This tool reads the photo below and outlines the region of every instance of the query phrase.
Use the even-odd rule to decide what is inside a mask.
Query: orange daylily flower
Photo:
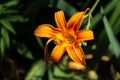
[[[37,27],[34,32],[35,35],[40,37],[44,37],[52,39],[57,43],[51,54],[51,59],[55,61],[56,62],[58,62],[62,56],[65,51],[67,51],[68,54],[72,60],[80,64],[84,65],[86,64],[85,61],[85,56],[83,51],[80,45],[79,46],[80,41],[83,41],[90,40],[94,39],[94,36],[92,31],[90,30],[79,30],[79,28],[80,28],[83,21],[83,19],[86,13],[89,9],[88,7],[85,11],[78,12],[73,15],[68,21],[67,23],[64,15],[64,12],[62,10],[57,12],[55,12],[55,19],[57,26],[57,28],[56,28],[49,24],[43,24]]]

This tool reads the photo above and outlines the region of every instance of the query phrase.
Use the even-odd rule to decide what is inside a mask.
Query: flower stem
[[[100,0],[96,0],[96,1],[89,12],[88,15],[91,15],[94,10],[98,4]]]
[[[92,13],[98,4],[100,0],[96,0],[96,1],[89,12],[86,16],[88,16],[88,22],[86,26],[86,29],[90,29],[89,28],[91,24],[90,23],[90,21],[92,17]]]

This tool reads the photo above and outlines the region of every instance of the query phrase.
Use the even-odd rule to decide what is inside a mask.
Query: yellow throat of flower
[[[70,44],[74,43],[75,39],[75,36],[67,32],[66,32],[62,34],[64,35],[63,36],[65,43]]]

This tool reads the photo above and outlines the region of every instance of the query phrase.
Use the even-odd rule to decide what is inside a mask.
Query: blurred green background
[[[90,29],[94,31],[95,39],[91,41],[87,41],[87,46],[82,48],[86,54],[86,60],[87,64],[83,70],[81,67],[81,70],[71,69],[68,65],[68,64],[70,60],[68,56],[64,56],[59,63],[51,62],[50,62],[47,67],[45,64],[44,57],[44,47],[47,40],[46,38],[40,38],[35,36],[34,33],[35,28],[39,25],[44,23],[49,24],[56,25],[54,19],[54,14],[56,11],[63,10],[65,14],[67,21],[75,12],[80,11],[82,11],[89,7],[89,8],[93,8],[92,7],[96,1],[97,0],[0,0],[0,55],[0,80],[120,80],[120,0],[100,0],[92,14]],[[49,51],[53,50],[53,45],[55,44],[51,43],[49,45]],[[86,24],[88,19],[85,19],[82,25],[83,28]],[[66,63],[66,65],[63,64]]]

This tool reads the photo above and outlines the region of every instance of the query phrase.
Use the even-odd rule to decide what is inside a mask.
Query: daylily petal
[[[51,57],[52,60],[56,62],[58,62],[62,56],[66,49],[66,45],[64,44],[58,44],[60,45],[56,45],[52,52]]]
[[[85,13],[90,9],[88,8],[84,11],[78,12],[73,15],[69,20],[67,24],[67,28],[70,29],[71,28],[75,30],[78,30],[80,27],[83,21],[83,19],[85,15]]]
[[[55,38],[62,39],[62,34],[60,30],[56,28],[55,28],[51,25],[47,24],[43,24],[39,26],[35,29],[34,33],[36,36],[50,38]]]
[[[94,39],[94,36],[93,31],[89,30],[79,30],[78,34],[77,32],[77,37],[78,41],[86,40],[90,40]]]
[[[72,60],[80,64],[85,65],[86,64],[85,61],[85,56],[83,51],[81,47],[77,44],[76,44],[72,46],[67,46],[66,49],[68,53],[68,54],[71,58]]]
[[[63,30],[64,28],[65,30],[66,24],[66,20],[65,19],[64,12],[62,11],[57,11],[59,12],[55,12],[55,20],[58,27]]]
[[[68,63],[68,67],[71,69],[78,70],[85,70],[85,66],[77,63],[73,61],[71,61]]]

